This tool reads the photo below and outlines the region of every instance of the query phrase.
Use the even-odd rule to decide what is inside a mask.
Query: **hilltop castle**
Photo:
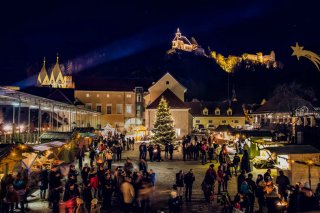
[[[63,64],[59,64],[59,56],[57,55],[55,64],[51,70],[49,68],[50,74],[50,76],[46,69],[46,62],[44,58],[42,69],[41,67],[41,69],[38,75],[37,82],[37,86],[43,87],[64,88],[75,88],[75,85],[72,79],[72,63],[69,63],[67,66],[66,72]]]

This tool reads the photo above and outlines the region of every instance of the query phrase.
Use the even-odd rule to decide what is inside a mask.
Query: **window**
[[[166,85],[169,85],[169,81],[166,81]]]
[[[211,124],[212,122],[212,120],[209,120],[208,123]]]
[[[98,94],[95,96],[98,98],[101,96]]]
[[[90,103],[86,103],[85,106],[85,108],[91,110],[92,108],[92,104]]]
[[[200,122],[200,120],[196,120],[196,123],[199,124]]]
[[[205,108],[203,110],[203,115],[208,115],[208,110],[209,109]]]
[[[238,120],[234,120],[234,123],[239,123],[239,121]]]
[[[108,94],[106,94],[106,97],[109,98],[111,96]]]
[[[228,116],[231,116],[232,114],[232,109],[230,108],[228,108],[227,113]]]
[[[102,112],[102,105],[101,104],[97,104],[96,107],[96,111],[98,112]]]
[[[117,104],[117,114],[122,114],[123,113],[122,108],[122,104]]]
[[[141,102],[141,95],[139,95],[141,94],[137,95],[137,102]]]
[[[131,98],[131,94],[126,94],[126,98]]]
[[[226,122],[226,120],[222,120],[222,123],[225,124]]]
[[[111,104],[107,104],[106,109],[106,114],[112,114],[112,105]]]
[[[87,92],[86,97],[90,97],[90,94],[88,93]]]
[[[132,114],[132,105],[130,104],[126,104],[126,114]]]
[[[220,115],[220,110],[221,109],[217,108],[215,110],[215,115]]]

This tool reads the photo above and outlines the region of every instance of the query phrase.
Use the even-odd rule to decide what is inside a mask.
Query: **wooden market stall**
[[[288,146],[270,147],[265,148],[271,155],[274,159],[276,163],[275,166],[278,170],[283,170],[285,174],[289,177],[291,184],[294,184],[298,182],[304,183],[307,182],[309,183],[312,189],[315,189],[320,179],[320,151],[314,147],[310,145],[286,145]]]

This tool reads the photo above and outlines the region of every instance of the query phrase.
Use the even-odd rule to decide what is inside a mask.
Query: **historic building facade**
[[[130,131],[135,126],[139,125],[143,125],[144,121],[143,117],[144,115],[144,108],[143,97],[144,91],[142,87],[137,87],[120,91],[108,90],[75,90],[75,95],[76,99],[80,102],[79,104],[84,106],[85,108],[95,110],[102,113],[101,120],[101,126],[103,127],[108,124],[112,125],[114,127],[119,131],[123,131],[125,130]]]
[[[220,125],[229,125],[233,128],[242,128],[245,124],[245,116],[244,111],[241,104],[237,101],[232,101],[210,102],[201,102],[197,100],[190,101],[185,104],[190,107],[190,111],[193,117],[193,128],[197,129],[200,128],[207,128],[212,129],[216,128]]]
[[[37,86],[43,87],[62,88],[75,88],[75,85],[72,79],[72,63],[68,64],[66,70],[63,64],[59,64],[59,56],[56,57],[56,62],[52,69],[47,72],[45,59],[44,59],[42,68],[41,69],[38,75],[37,82]]]
[[[184,96],[187,89],[176,80],[170,73],[166,73],[163,77],[158,80],[158,81],[148,88],[148,94],[144,98],[146,104],[145,117],[145,125],[148,131],[152,131],[156,117],[156,113],[158,105],[162,97],[167,101],[170,108],[170,112],[172,116],[176,133],[177,138],[180,138],[190,133],[192,129],[192,117],[189,111],[189,107],[185,104],[184,100]]]

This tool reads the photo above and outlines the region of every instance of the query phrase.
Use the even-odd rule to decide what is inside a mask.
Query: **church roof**
[[[188,109],[189,107],[180,99],[169,89],[166,89],[161,95],[150,104],[147,107],[147,109],[156,109],[158,106],[162,97],[167,101],[170,108],[171,109]]]
[[[48,76],[45,65],[45,61],[44,59],[43,65],[40,72],[38,76],[38,83],[43,83],[43,82],[46,76],[47,78]]]
[[[51,76],[53,75],[54,80],[56,80],[60,72],[61,74],[62,72],[60,68],[59,62],[59,58],[57,55],[57,59],[56,63],[53,68],[51,72]]]

